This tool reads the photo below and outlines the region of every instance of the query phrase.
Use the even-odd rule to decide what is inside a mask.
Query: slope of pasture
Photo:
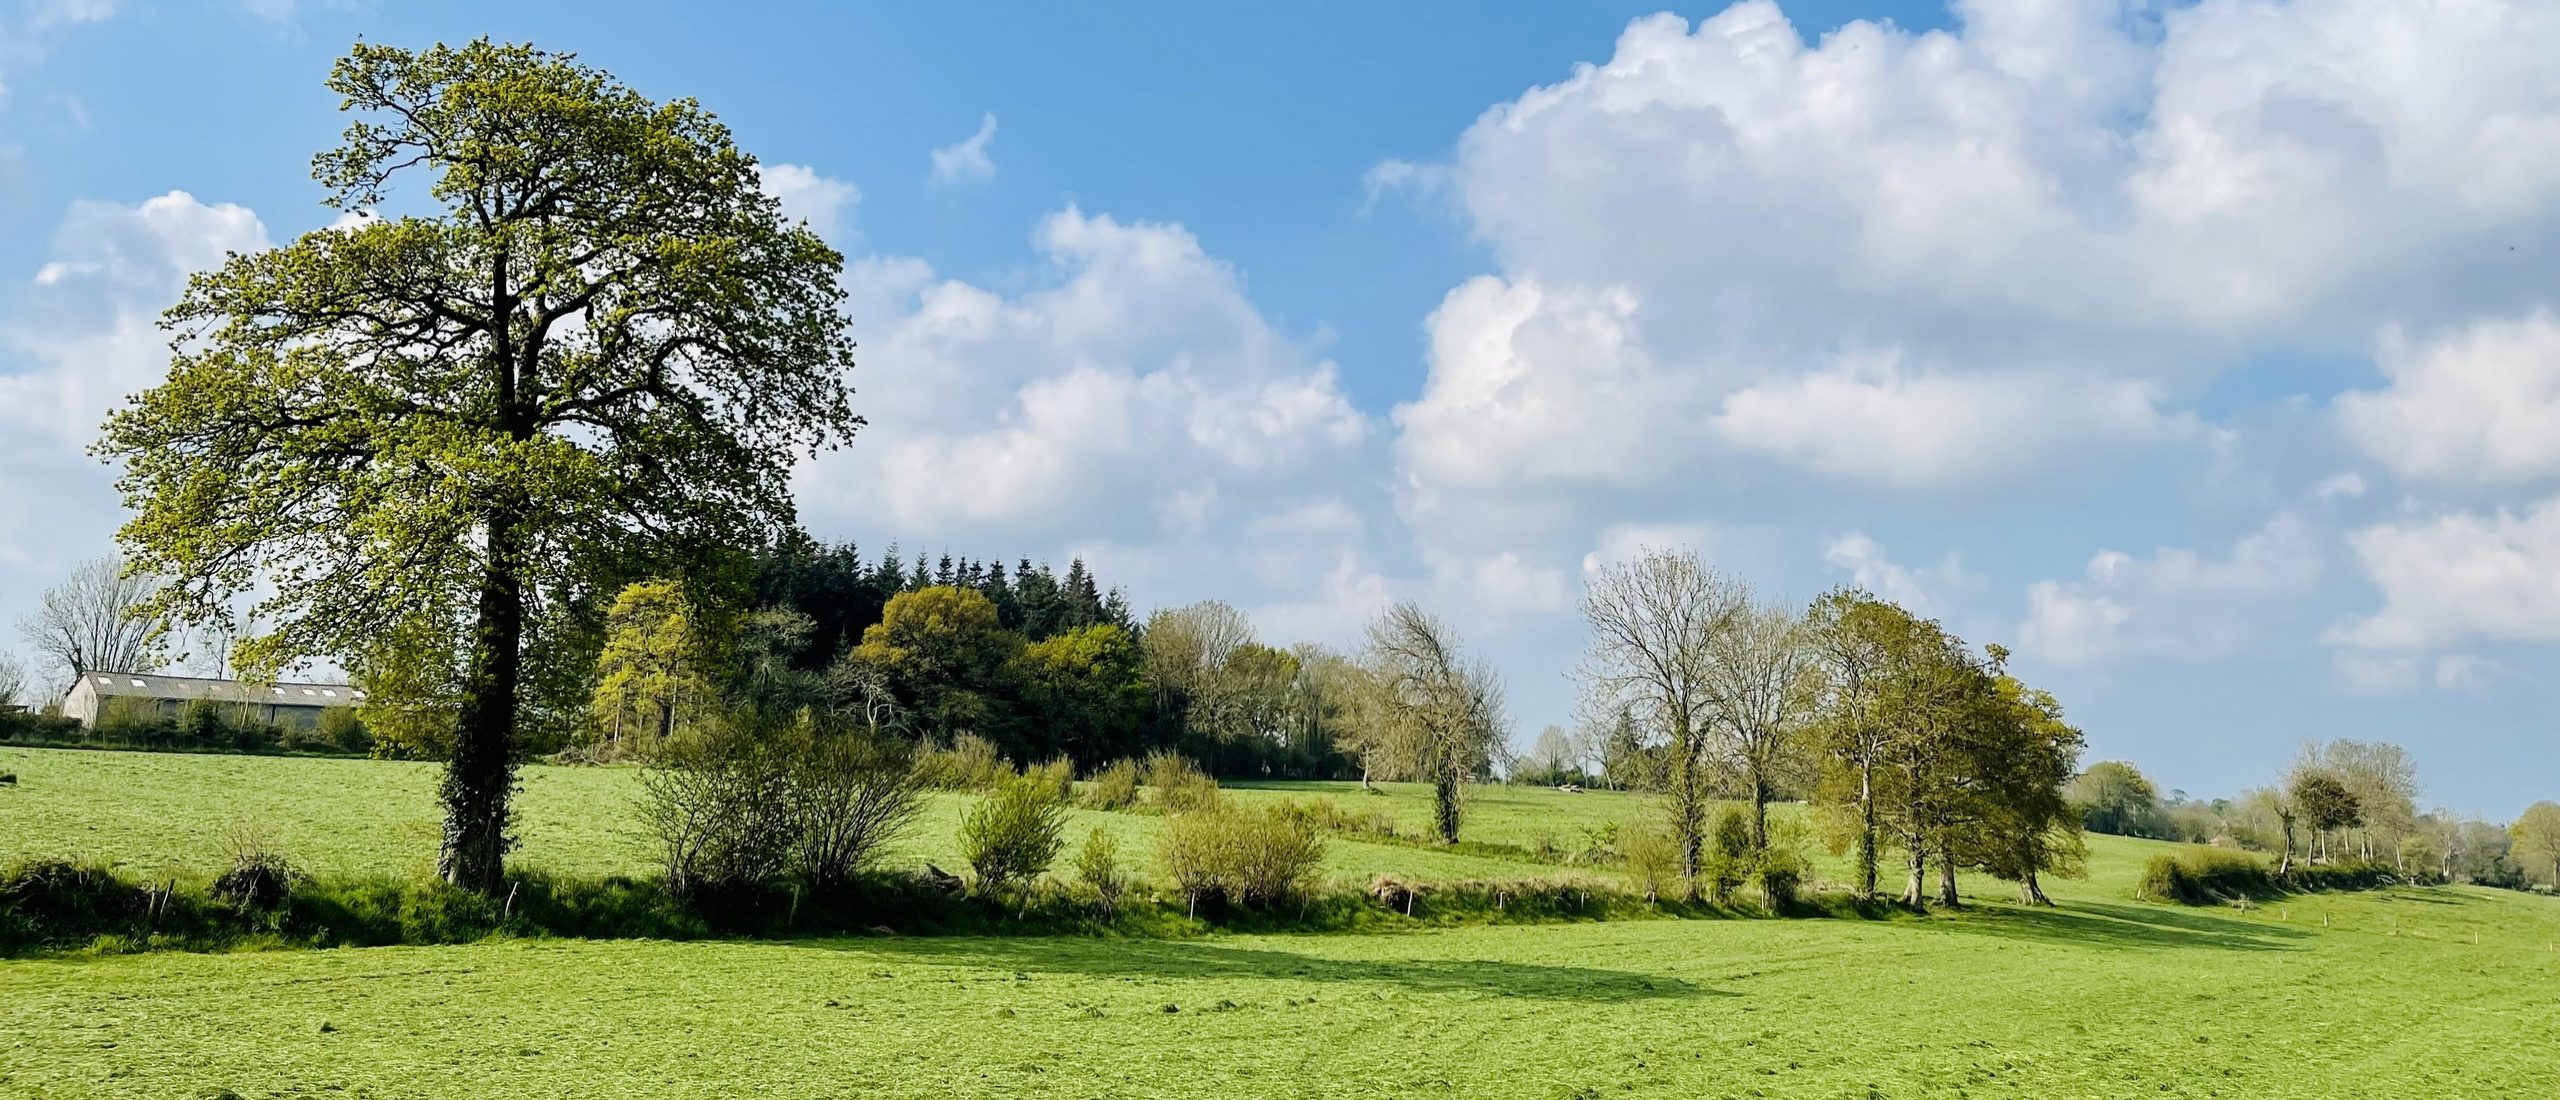
[[[1024,937],[764,942],[549,941],[217,955],[154,955],[0,961],[0,1095],[60,1098],[205,1096],[628,1097],[1617,1097],[2522,1097],[2560,1094],[2560,1022],[2549,993],[2560,981],[2560,901],[2445,888],[2320,897],[2249,913],[2096,901],[2040,912],[2001,907],[1926,921],[1668,921],[1466,928],[1406,935],[1230,937],[1183,941]]]
[[[223,864],[230,835],[247,828],[273,839],[302,867],[326,875],[409,874],[431,865],[440,819],[434,799],[437,764],[322,758],[0,749],[0,772],[16,772],[19,785],[0,789],[0,864],[33,855],[105,859],[136,873],[209,876]],[[655,852],[637,811],[638,775],[635,769],[527,766],[517,802],[520,863],[568,874],[640,874],[652,869]],[[1570,872],[1554,865],[1338,838],[1330,843],[1324,871],[1342,882],[1388,873],[1436,881],[1549,877]],[[895,853],[894,864],[960,866],[957,830],[969,796],[938,793]],[[1470,834],[1520,834],[1527,819],[1551,813],[1533,804],[1589,798],[1612,802],[1634,815],[1646,810],[1633,796],[1485,789]],[[1069,816],[1070,849],[1098,825],[1122,841],[1124,863],[1149,868],[1161,819],[1145,815],[1075,811]],[[1335,784],[1332,794],[1390,804],[1428,800],[1418,787],[1387,796],[1359,795],[1357,784]]]

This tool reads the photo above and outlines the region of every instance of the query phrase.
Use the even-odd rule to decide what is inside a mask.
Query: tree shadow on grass
[[[1246,948],[1191,941],[1111,940],[1024,937],[1018,938],[895,939],[811,941],[813,947],[912,957],[919,961],[1021,971],[1113,977],[1138,975],[1182,979],[1247,978],[1392,985],[1423,992],[1474,993],[1568,1001],[1597,1002],[1740,995],[1706,988],[1677,978],[1592,968],[1483,960],[1405,960],[1372,962],[1321,958],[1268,948]]]
[[[2064,908],[1993,908],[1979,910],[1941,926],[1960,931],[2007,938],[2090,944],[2113,947],[2255,951],[2288,950],[2310,934],[2299,930],[2159,905],[2080,902]]]

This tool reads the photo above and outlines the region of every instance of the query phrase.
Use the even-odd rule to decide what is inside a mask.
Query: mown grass
[[[1451,927],[1399,935],[1284,935],[900,937],[797,941],[502,939],[450,946],[211,954],[86,954],[0,961],[0,1096],[719,1097],[749,1093],[796,1096],[2118,1097],[2547,1096],[2559,1091],[2560,900],[2460,887],[2278,897],[2248,910],[2135,902],[2134,881],[2160,844],[2092,836],[2089,879],[2047,883],[2060,909],[2009,906],[2007,884],[1968,880],[1965,912],[1891,921],[1635,921]],[[262,823],[315,872],[381,876],[412,872],[433,845],[432,767],[359,761],[0,751],[20,786],[0,790],[0,858],[68,853],[202,875],[218,865],[232,823]],[[649,846],[631,822],[629,771],[534,768],[525,775],[523,861],[572,875],[645,872]],[[1654,812],[1632,795],[1489,789],[1476,792],[1468,835],[1499,846]],[[1442,881],[1594,873],[1536,861],[1337,840],[1326,870],[1339,881],[1381,872]],[[1244,799],[1329,795],[1348,808],[1377,805],[1417,832],[1428,802],[1417,787],[1253,785]],[[941,797],[899,861],[949,865],[961,796]],[[1145,857],[1157,818],[1078,812],[1075,827],[1108,826]],[[1820,873],[1836,885],[1846,862],[1825,855]]]
[[[2560,1087],[2560,1016],[2547,1011],[2560,971],[2560,911],[2543,899],[2457,890],[2323,896],[2328,928],[2307,911],[2242,913],[2101,902],[2041,913],[2004,909],[1920,922],[1645,922],[1461,929],[1402,936],[1232,936],[1200,941],[966,938],[762,942],[528,941],[431,948],[33,960],[0,964],[0,1095],[57,1097],[314,1096],[1274,1097],[1443,1095],[1465,1097],[2121,1097],[2549,1096]]]
[[[422,873],[431,866],[440,821],[433,795],[439,765],[409,762],[296,757],[223,756],[0,748],[0,770],[19,773],[20,783],[0,794],[0,864],[31,856],[72,857],[107,862],[138,876],[208,876],[225,861],[228,835],[245,825],[270,835],[297,864],[313,874],[338,877]],[[640,875],[656,868],[656,851],[634,812],[638,772],[629,767],[534,767],[521,769],[516,862],[561,875]],[[1440,881],[1558,876],[1566,867],[1345,838],[1330,844],[1323,872],[1338,883],[1362,882],[1383,873]],[[1556,812],[1534,804],[1591,798],[1631,817],[1649,811],[1635,796],[1484,788],[1476,793],[1477,826],[1487,838],[1526,835],[1527,821]],[[894,854],[894,866],[961,865],[956,829],[970,796],[938,793]],[[1135,867],[1151,865],[1159,820],[1145,815],[1077,810],[1070,813],[1069,836],[1078,841],[1095,826],[1112,832]],[[1356,784],[1332,784],[1327,791],[1347,806],[1385,805],[1418,836],[1429,812],[1427,791],[1415,784],[1394,785],[1385,795],[1361,795]]]

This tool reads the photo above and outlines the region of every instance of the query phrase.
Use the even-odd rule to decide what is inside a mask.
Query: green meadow
[[[2243,911],[2137,902],[2131,884],[2155,843],[2092,836],[2090,877],[2048,884],[2058,909],[2014,907],[2005,883],[1971,880],[1964,912],[1888,920],[1633,920],[1356,935],[1211,936],[1180,940],[1042,937],[693,942],[528,940],[445,946],[68,956],[0,961],[0,1097],[730,1097],[751,1080],[759,1095],[803,1097],[1408,1097],[2119,1097],[2549,1096],[2560,1089],[2560,900],[2459,886],[2295,897]],[[236,826],[263,829],[320,874],[410,873],[432,847],[431,766],[366,761],[19,750],[1,752],[0,859],[55,853],[111,859],[136,872],[206,874]],[[650,848],[632,820],[630,770],[527,768],[521,858],[566,873],[646,872]],[[1488,787],[1472,793],[1471,837],[1522,846],[1652,812],[1643,798]],[[1339,880],[1389,873],[1425,879],[1609,874],[1541,862],[1335,839],[1326,867]],[[1355,784],[1288,784],[1243,798],[1330,796],[1419,825],[1428,801],[1411,787],[1364,795]],[[940,796],[899,858],[951,864],[962,796]],[[1156,818],[1080,811],[1072,828],[1105,825],[1143,848]]]

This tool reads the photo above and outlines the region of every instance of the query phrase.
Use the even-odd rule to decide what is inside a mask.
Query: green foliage
[[[1097,827],[1091,830],[1076,856],[1075,868],[1078,881],[1094,892],[1107,915],[1117,908],[1121,897],[1127,890],[1129,883],[1120,865],[1118,844],[1107,830]]]
[[[999,785],[966,814],[960,830],[962,854],[976,874],[980,889],[995,894],[1016,883],[1028,882],[1048,869],[1063,848],[1064,804],[1055,784],[1033,776],[1017,776]]]
[[[1298,897],[1305,890],[1324,855],[1324,838],[1303,817],[1283,806],[1245,807],[1227,800],[1170,816],[1157,852],[1168,877],[1196,913],[1202,902],[1250,907],[1269,905]]]
[[[1718,905],[1728,904],[1736,890],[1758,871],[1758,852],[1753,845],[1748,813],[1739,807],[1727,807],[1717,815],[1710,829],[1701,864],[1700,874],[1709,900]]]
[[[618,744],[651,744],[684,731],[713,701],[714,688],[704,671],[705,655],[696,615],[677,581],[653,580],[624,586],[607,611],[605,640],[597,662],[590,721],[606,742]]]
[[[2158,794],[2154,785],[2131,764],[2119,761],[2100,761],[2075,778],[2068,789],[2068,797],[2081,813],[2084,827],[2091,831],[2126,836],[2163,837],[2166,823],[2161,820]]]
[[[788,477],[801,455],[853,431],[840,256],[806,226],[789,224],[727,129],[691,99],[656,103],[566,55],[481,41],[417,51],[359,42],[327,81],[351,119],[342,144],[315,157],[314,174],[342,210],[371,210],[412,180],[398,216],[354,219],[196,275],[165,321],[186,334],[165,380],[111,417],[96,450],[125,471],[119,485],[135,515],[119,535],[138,570],[169,577],[152,609],[182,620],[228,622],[232,598],[277,577],[254,613],[273,628],[240,644],[236,658],[255,674],[313,655],[341,657],[390,711],[454,712],[444,865],[454,882],[486,892],[499,885],[518,730],[544,665],[578,632],[540,619],[571,604],[532,597],[628,573],[640,557],[682,566],[719,556],[714,547],[754,544],[793,513]],[[422,745],[427,731],[375,721],[386,741]]]
[[[1064,756],[1059,756],[1042,765],[1028,766],[1023,769],[1024,776],[1032,781],[1047,786],[1061,804],[1073,802],[1075,792],[1075,767],[1073,761]]]
[[[847,660],[880,670],[918,731],[937,740],[969,732],[987,734],[1003,741],[1011,719],[1006,676],[1011,662],[1023,645],[1022,637],[1002,627],[996,607],[980,592],[944,585],[899,594],[888,601],[881,621],[867,629]]]
[[[1218,785],[1187,757],[1161,750],[1150,754],[1140,766],[1143,783],[1150,790],[1152,806],[1161,813],[1178,814],[1202,808],[1214,803],[1218,796]]]
[[[2149,857],[2137,886],[2138,897],[2192,904],[2206,904],[2272,894],[2279,884],[2271,870],[2261,859],[2245,853],[2194,845],[2172,853],[2162,853]]]
[[[1623,852],[1628,876],[1648,904],[1657,903],[1681,890],[1683,885],[1682,867],[1683,859],[1678,842],[1666,831],[1647,828],[1629,831],[1616,838],[1616,844]]]
[[[1089,809],[1109,811],[1131,809],[1139,804],[1140,774],[1138,765],[1133,759],[1121,758],[1100,769],[1089,778],[1082,802]]]
[[[948,748],[933,747],[925,750],[918,764],[919,774],[926,783],[939,789],[983,792],[993,790],[1016,773],[998,753],[993,743],[972,733],[963,733],[956,736]]]
[[[1144,677],[1144,657],[1136,640],[1126,628],[1108,622],[1076,628],[1026,645],[1015,659],[1011,677],[1037,734],[1024,738],[1090,766],[1137,750],[1139,727],[1149,702],[1149,690]]]

